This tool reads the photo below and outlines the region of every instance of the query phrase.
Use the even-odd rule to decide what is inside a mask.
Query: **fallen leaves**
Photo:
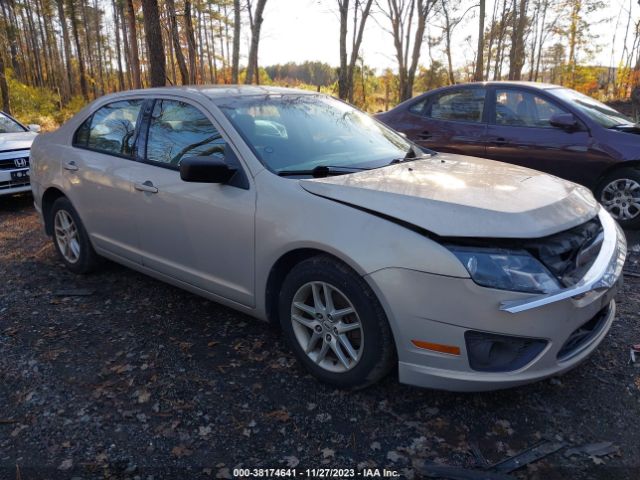
[[[65,459],[65,460],[61,462],[62,463],[58,466],[58,470],[66,471],[71,469],[73,466],[73,460],[71,459]]]
[[[281,410],[277,410],[267,413],[266,416],[272,418],[281,422],[286,422],[290,420],[290,414],[284,409],[279,409]]]
[[[178,458],[186,457],[192,455],[193,451],[184,445],[178,445],[173,447],[171,451],[171,455]]]
[[[138,403],[147,403],[150,399],[151,395],[149,391],[145,390],[141,390],[137,392],[137,399]]]
[[[110,371],[115,373],[118,374],[129,372],[135,369],[136,367],[129,364],[119,364],[121,365],[116,365],[110,368]]]

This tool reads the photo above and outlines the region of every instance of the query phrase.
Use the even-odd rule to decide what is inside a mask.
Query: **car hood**
[[[21,132],[17,133],[0,133],[0,151],[23,149],[29,149],[31,145],[37,134],[32,132]]]
[[[301,186],[310,193],[414,225],[440,236],[455,237],[538,238],[571,228],[585,222],[597,214],[598,205],[589,190],[576,184],[533,170],[490,160],[451,154],[439,154],[434,157],[356,173],[319,179],[300,180]]]

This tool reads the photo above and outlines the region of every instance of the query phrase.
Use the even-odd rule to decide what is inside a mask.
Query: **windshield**
[[[0,134],[5,133],[20,133],[26,131],[21,125],[0,111]]]
[[[385,127],[367,115],[340,101],[321,95],[295,94],[250,96],[224,100],[219,106],[252,148],[263,164],[273,172],[303,171],[326,165],[332,168],[357,169],[374,168],[389,164],[393,160],[414,156],[413,145],[400,135]]]
[[[573,90],[565,88],[549,89],[547,92],[561,99],[570,103],[576,108],[604,127],[609,128],[622,125],[633,125],[634,121],[630,118],[610,107],[590,97]]]

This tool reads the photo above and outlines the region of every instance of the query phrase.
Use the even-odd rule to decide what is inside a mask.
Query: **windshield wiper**
[[[298,176],[309,175],[315,178],[321,178],[334,175],[338,175],[352,173],[365,170],[370,170],[370,168],[359,167],[343,166],[320,165],[311,169],[289,170],[283,170],[276,172],[280,176]]]

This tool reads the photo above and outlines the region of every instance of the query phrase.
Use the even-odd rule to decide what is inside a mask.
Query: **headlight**
[[[446,246],[464,265],[474,282],[482,286],[499,289],[532,293],[549,293],[561,289],[559,282],[541,263],[525,250],[494,249],[490,248],[455,246]]]

